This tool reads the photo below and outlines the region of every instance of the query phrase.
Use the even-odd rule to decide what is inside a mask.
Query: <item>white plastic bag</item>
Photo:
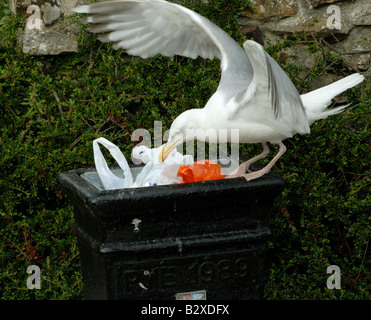
[[[111,190],[131,187],[133,183],[133,178],[128,164],[124,156],[118,147],[106,139],[102,137],[93,141],[93,147],[95,164],[97,172],[103,185],[106,190]],[[99,144],[103,145],[107,149],[123,171],[124,178],[121,178],[112,173],[108,166],[100,149]]]
[[[178,183],[182,180],[177,174],[180,165],[190,164],[194,163],[193,156],[189,155],[183,155],[175,149],[167,157],[164,162],[160,162],[159,155],[166,144],[162,144],[160,147],[151,149],[145,146],[137,146],[132,149],[132,159],[146,164],[139,175],[137,177],[135,181],[135,187],[145,186],[162,185]]]
[[[148,162],[144,167],[138,176],[137,176],[133,187],[151,186],[172,184],[176,183],[180,183],[182,179],[179,177],[177,177],[177,173],[181,164],[156,164],[152,162]]]
[[[144,146],[135,147],[132,152],[132,158],[140,160],[146,164],[141,171],[136,177],[135,182],[134,181],[130,168],[124,156],[118,147],[104,138],[99,138],[93,141],[93,145],[95,164],[97,172],[105,190],[109,190],[150,186],[171,184],[180,182],[181,178],[177,177],[177,173],[180,165],[193,164],[193,156],[189,155],[182,156],[175,148],[169,155],[162,164],[159,160],[158,156],[165,145],[151,149]],[[110,151],[111,154],[123,171],[124,178],[119,177],[112,173],[108,166],[100,149],[99,144],[101,144]]]
[[[169,164],[178,164],[189,165],[194,163],[193,156],[189,155],[184,156],[174,148],[165,160],[164,162],[160,162],[159,157],[160,154],[165,145],[165,143],[159,147],[151,149],[143,145],[135,146],[132,151],[132,159],[136,161],[138,164],[142,162],[145,164],[151,162],[155,164],[160,164],[160,165],[164,164],[168,165]]]

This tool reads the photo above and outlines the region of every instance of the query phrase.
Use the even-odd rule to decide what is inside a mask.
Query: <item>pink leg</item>
[[[263,144],[262,142],[263,149],[262,153],[254,157],[243,163],[235,170],[225,178],[233,178],[238,177],[242,175],[246,174],[246,172],[249,168],[249,166],[257,161],[266,157],[269,153],[269,148],[266,142],[264,142]]]
[[[262,169],[251,173],[240,175],[244,177],[245,177],[246,180],[249,181],[253,180],[262,176],[269,172],[270,170],[280,157],[285,153],[286,149],[285,145],[281,142],[279,144],[280,148],[277,154],[269,163],[269,164]]]

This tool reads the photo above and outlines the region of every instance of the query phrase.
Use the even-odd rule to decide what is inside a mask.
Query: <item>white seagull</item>
[[[229,177],[243,176],[248,181],[262,176],[267,173],[287,149],[282,141],[296,134],[310,134],[310,125],[315,121],[343,111],[347,105],[331,109],[327,109],[335,96],[363,81],[364,77],[357,73],[324,87],[300,96],[292,82],[276,62],[268,55],[260,44],[250,40],[246,41],[242,48],[225,32],[206,18],[195,12],[180,5],[161,0],[119,0],[95,3],[74,8],[75,12],[89,14],[83,18],[83,23],[91,23],[89,31],[103,34],[99,39],[104,42],[113,42],[115,49],[124,49],[128,54],[148,59],[159,54],[170,57],[178,55],[195,59],[199,56],[206,59],[217,58],[221,60],[221,78],[217,90],[211,97],[204,108],[188,110],[178,116],[171,125],[169,139],[159,156],[161,161],[166,158],[175,147],[189,139],[203,140],[208,138],[200,134],[196,136],[186,134],[187,130],[206,133],[208,129],[216,130],[221,129],[239,129],[239,143],[262,143],[263,152],[241,165]],[[246,173],[249,166],[254,162],[267,156],[269,152],[268,142],[279,145],[279,150],[275,157],[262,169],[251,173]],[[209,137],[208,141],[215,144],[219,141]]]

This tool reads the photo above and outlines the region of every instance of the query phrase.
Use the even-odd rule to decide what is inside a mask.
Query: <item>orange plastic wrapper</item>
[[[201,160],[193,163],[193,164],[186,166],[180,166],[178,171],[177,176],[182,178],[182,181],[179,183],[187,183],[200,181],[213,180],[223,179],[225,176],[221,166],[214,162],[210,160]]]

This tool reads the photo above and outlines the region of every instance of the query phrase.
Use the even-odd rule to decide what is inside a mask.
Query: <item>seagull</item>
[[[211,143],[218,143],[218,136],[208,137],[201,133],[210,130],[239,129],[239,143],[261,143],[263,148],[262,153],[243,163],[227,177],[243,177],[248,181],[258,178],[268,173],[276,162],[287,150],[282,141],[297,134],[309,134],[311,124],[315,121],[343,111],[348,105],[327,109],[335,96],[363,81],[364,77],[357,73],[306,94],[300,95],[290,79],[273,58],[266,53],[263,46],[251,40],[245,41],[242,47],[224,31],[205,17],[183,6],[163,0],[119,0],[101,2],[81,6],[74,9],[75,13],[87,13],[82,22],[90,25],[89,32],[102,33],[99,39],[104,42],[112,42],[114,49],[123,49],[127,54],[147,58],[153,57],[159,54],[170,57],[177,55],[192,58],[221,59],[221,77],[217,89],[203,108],[190,109],[179,115],[172,123],[168,140],[159,154],[159,160],[163,162],[176,146],[190,140],[206,140]],[[270,151],[267,143],[279,145],[279,151],[265,167],[257,171],[247,172],[251,164],[267,156]]]

